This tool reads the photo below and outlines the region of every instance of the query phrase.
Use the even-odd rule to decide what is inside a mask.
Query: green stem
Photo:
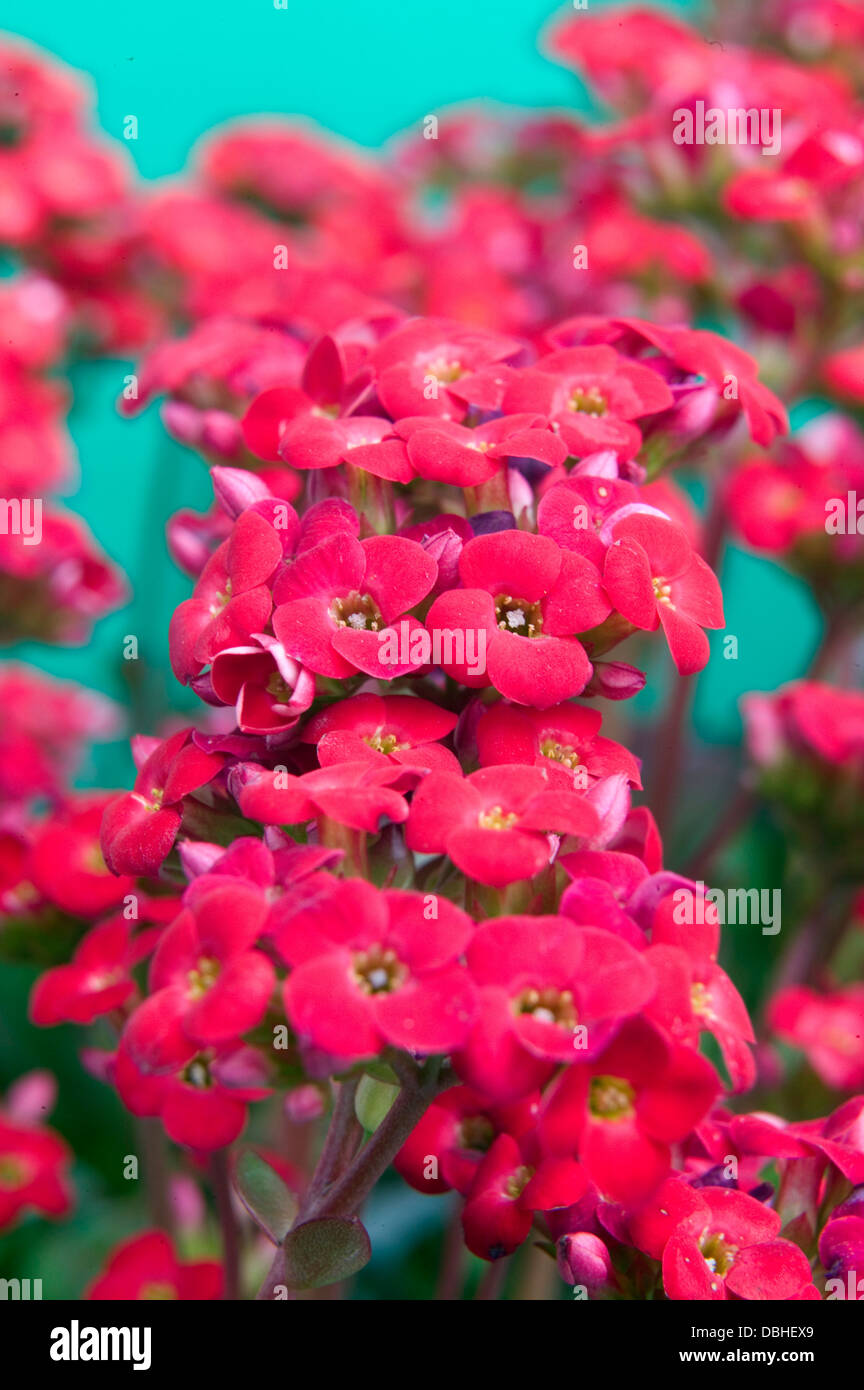
[[[240,1232],[233,1206],[226,1150],[215,1152],[210,1161],[210,1173],[222,1235],[224,1274],[224,1300],[237,1301],[239,1297],[240,1271]]]
[[[320,1156],[300,1209],[303,1220],[310,1205],[317,1201],[326,1189],[351,1161],[362,1135],[362,1128],[355,1116],[355,1099],[359,1082],[353,1079],[339,1085],[331,1121]]]
[[[363,1204],[437,1094],[449,1084],[449,1079],[441,1080],[441,1058],[431,1058],[423,1068],[415,1067],[407,1058],[400,1070],[405,1079],[402,1089],[379,1127],[343,1172],[305,1204],[292,1229],[300,1224],[327,1216],[353,1217]],[[284,1281],[284,1250],[278,1249],[271,1268],[257,1297],[261,1299],[270,1298],[275,1287]],[[333,1146],[343,1152],[341,1141],[337,1140]],[[328,1135],[325,1150],[330,1148]]]

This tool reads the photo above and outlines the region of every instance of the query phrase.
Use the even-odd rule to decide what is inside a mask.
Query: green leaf
[[[235,1162],[233,1177],[236,1190],[245,1207],[256,1222],[277,1246],[284,1240],[297,1213],[297,1200],[275,1170],[252,1149],[240,1152]]]
[[[375,1132],[384,1119],[400,1091],[399,1084],[392,1084],[365,1074],[359,1082],[355,1097],[355,1113],[359,1122],[368,1133]]]
[[[321,1287],[339,1282],[355,1274],[367,1264],[371,1257],[371,1246],[368,1235],[359,1220],[339,1217],[324,1217],[303,1223],[288,1233],[284,1241],[285,1261],[285,1284],[294,1291]]]

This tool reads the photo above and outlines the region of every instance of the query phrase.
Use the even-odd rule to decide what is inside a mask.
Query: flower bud
[[[562,1236],[557,1243],[557,1264],[563,1279],[570,1285],[582,1285],[592,1294],[614,1283],[614,1273],[610,1256],[605,1243],[597,1236],[588,1232],[578,1232]]]
[[[255,474],[243,469],[215,465],[210,472],[216,499],[220,506],[232,519],[236,519],[240,514],[256,502],[269,496],[267,484]]]
[[[594,664],[592,675],[583,692],[583,696],[602,696],[608,699],[617,700],[629,699],[639,693],[645,685],[646,679],[645,674],[629,664],[622,662],[598,662]]]

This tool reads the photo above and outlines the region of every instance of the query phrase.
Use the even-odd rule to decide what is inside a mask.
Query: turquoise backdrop
[[[429,5],[398,0],[285,0],[285,9],[268,0],[149,1],[145,4],[84,0],[72,6],[60,0],[4,0],[1,27],[45,47],[92,78],[101,127],[119,140],[127,115],[138,117],[138,139],[127,144],[142,178],[151,179],[179,173],[194,142],[216,123],[260,111],[300,115],[367,146],[381,146],[389,136],[454,102],[481,98],[524,106],[587,107],[584,91],[573,76],[541,56],[536,37],[547,19],[562,8],[543,0],[437,0]],[[71,428],[81,459],[81,486],[68,500],[131,578],[134,596],[128,608],[102,622],[85,651],[22,647],[17,653],[59,675],[74,677],[116,696],[132,698],[132,723],[149,728],[160,709],[192,707],[169,674],[165,633],[170,612],[190,588],[165,557],[164,520],[181,506],[205,507],[210,494],[205,470],[195,456],[164,438],[155,408],[133,423],[120,420],[114,404],[130,364],[118,361],[76,367]],[[771,688],[801,673],[818,638],[819,620],[803,588],[773,566],[737,551],[728,552],[723,577],[728,627],[739,639],[738,661],[723,660],[719,635],[715,638],[712,662],[699,681],[695,714],[699,733],[711,741],[733,742],[738,734],[737,699],[744,690]],[[124,743],[97,750],[83,782],[123,785],[132,773]],[[136,634],[142,660],[137,664],[121,660],[124,635]],[[652,683],[669,674],[665,658],[652,673]],[[657,697],[653,692],[642,706],[647,713]]]

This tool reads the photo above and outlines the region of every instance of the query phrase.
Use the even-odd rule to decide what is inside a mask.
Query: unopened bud
[[[600,1237],[588,1232],[578,1232],[562,1236],[557,1243],[557,1264],[563,1279],[570,1285],[582,1285],[592,1294],[614,1283],[614,1273],[608,1249]]]

